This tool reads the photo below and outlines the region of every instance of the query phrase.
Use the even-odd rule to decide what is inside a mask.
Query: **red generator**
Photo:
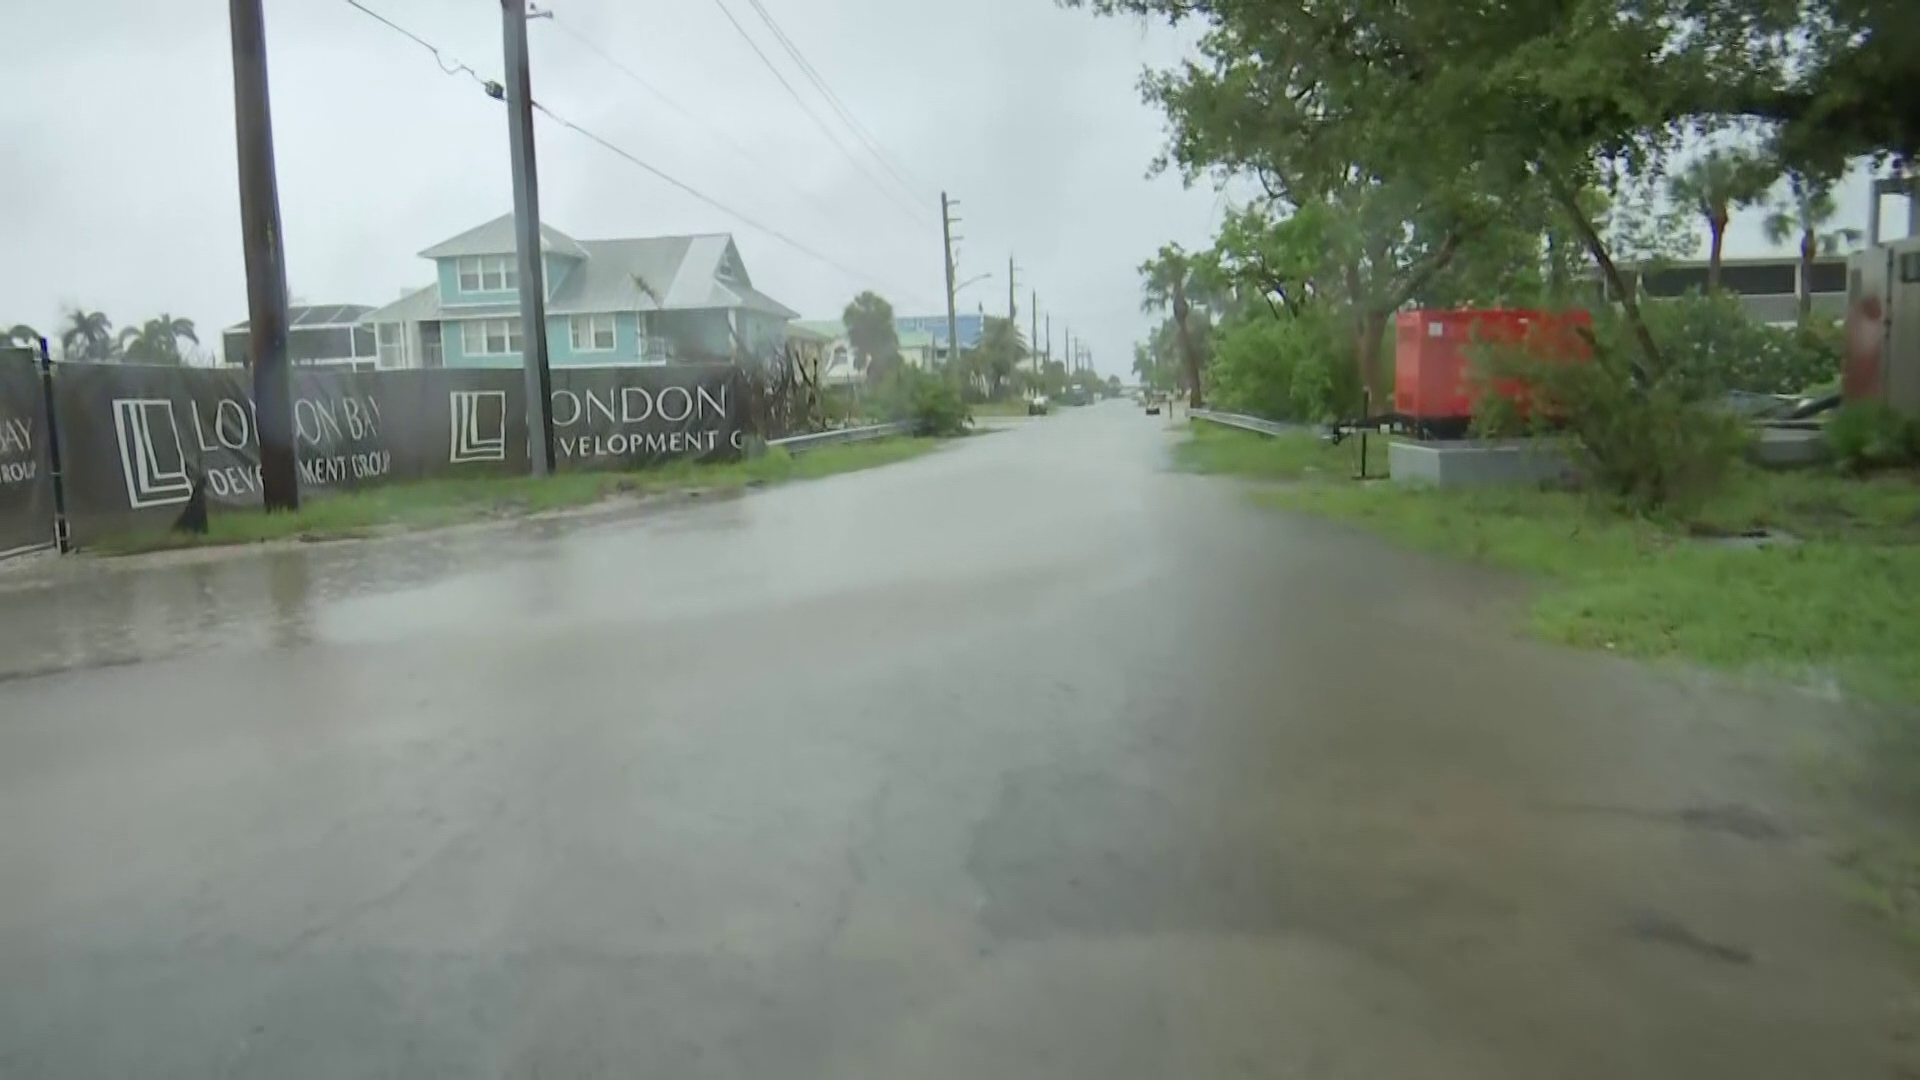
[[[1417,310],[1397,314],[1396,325],[1393,418],[1424,438],[1457,438],[1468,432],[1481,387],[1472,370],[1474,362],[1469,350],[1475,343],[1522,344],[1546,357],[1585,358],[1589,348],[1575,328],[1592,325],[1589,313],[1580,310],[1556,313],[1542,311],[1487,309],[1483,310]],[[1504,396],[1517,399],[1525,390],[1518,384],[1495,387]]]

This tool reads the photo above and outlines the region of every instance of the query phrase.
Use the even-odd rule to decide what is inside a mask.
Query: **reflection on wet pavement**
[[[1734,694],[1706,680],[1532,646],[1503,632],[1521,597],[1512,583],[1252,507],[1234,484],[1164,470],[1170,426],[1124,405],[1075,410],[896,466],[666,511],[345,545],[0,569],[0,1077],[929,1077],[1404,1077],[1424,1080],[1886,1077],[1913,1061],[1912,986],[1876,927],[1839,897],[1782,759],[1821,705]]]

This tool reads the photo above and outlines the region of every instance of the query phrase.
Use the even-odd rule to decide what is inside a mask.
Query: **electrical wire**
[[[641,159],[587,128],[563,117],[536,100],[531,106],[556,123],[584,137],[664,182],[709,206],[813,259],[858,281],[877,281],[876,275],[867,274],[841,263],[817,251],[779,230],[755,220]],[[924,302],[928,298],[912,293],[904,294]]]
[[[911,195],[918,199],[922,193],[918,190],[932,187],[912,177],[911,173],[885,150],[871,132],[862,124],[783,30],[760,0],[748,0],[749,4],[795,63],[879,164]]]
[[[764,160],[705,121],[585,35],[564,22],[555,14],[546,18],[559,31],[631,81],[654,99],[676,113],[732,153],[742,162],[758,172],[776,175],[788,166]],[[816,211],[831,220],[843,216],[797,185],[793,190]]]
[[[357,0],[344,0],[347,4],[410,40],[430,53],[444,74],[450,75],[465,74],[485,90],[497,84],[481,75],[476,69],[452,56],[423,38],[396,23]]]
[[[866,180],[912,217],[923,218],[927,211],[904,198],[873,173],[858,156],[848,149],[846,145],[806,102],[753,38],[723,0],[713,0],[714,5],[722,12],[737,32],[801,110]]]
[[[757,221],[641,159],[587,128],[561,116],[535,99],[530,106],[554,122],[584,137],[649,174],[756,231],[772,238],[857,282],[879,282],[881,278],[850,267],[800,242],[782,231]],[[405,37],[429,52],[443,72],[450,75],[464,74],[475,81],[489,97],[504,101],[505,94],[500,82],[487,79],[470,66],[453,58],[443,50],[356,0],[343,0],[350,6]],[[908,291],[902,294],[925,303],[926,297]]]

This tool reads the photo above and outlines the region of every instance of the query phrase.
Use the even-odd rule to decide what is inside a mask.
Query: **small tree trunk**
[[[1540,170],[1546,177],[1552,193],[1598,266],[1607,284],[1619,297],[1623,312],[1650,369],[1659,370],[1661,358],[1659,348],[1645,322],[1636,297],[1626,286],[1624,280],[1592,222],[1578,204],[1577,193],[1556,174],[1544,167]],[[1646,368],[1634,364],[1638,376],[1645,380]]]
[[[1193,341],[1188,326],[1190,306],[1181,287],[1176,284],[1172,305],[1175,324],[1176,342],[1187,377],[1190,408],[1202,408],[1201,368],[1197,347]]]
[[[1719,292],[1725,235],[1729,220],[1724,215],[1710,215],[1708,219],[1710,234],[1710,247],[1707,274],[1706,290],[1709,295]]]
[[[1803,230],[1800,244],[1797,289],[1798,311],[1798,320],[1803,327],[1811,322],[1812,313],[1811,274],[1817,246],[1817,238],[1812,230]]]
[[[1377,407],[1392,400],[1392,389],[1386,382],[1381,368],[1382,342],[1388,318],[1388,313],[1364,310],[1357,320],[1356,354],[1363,387],[1369,392],[1371,401]]]

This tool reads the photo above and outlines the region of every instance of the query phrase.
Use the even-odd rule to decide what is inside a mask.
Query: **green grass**
[[[1294,481],[1256,494],[1264,504],[1353,524],[1412,548],[1456,555],[1525,574],[1544,584],[1531,607],[1530,628],[1547,639],[1647,658],[1675,658],[1723,669],[1756,669],[1792,677],[1832,675],[1867,694],[1920,703],[1920,623],[1911,598],[1920,595],[1920,485],[1900,476],[1860,481],[1813,473],[1742,473],[1718,499],[1683,521],[1658,523],[1622,517],[1576,494],[1524,488],[1425,490],[1352,482],[1354,451],[1304,434],[1269,438],[1199,423],[1192,439],[1176,451],[1180,465],[1202,471]],[[1787,532],[1802,542],[1756,550],[1711,543],[1702,537],[1763,527]]]
[[[345,539],[528,515],[589,505],[611,498],[689,491],[728,491],[871,468],[918,456],[938,446],[938,439],[892,438],[820,448],[795,456],[777,448],[747,461],[717,464],[672,463],[647,470],[570,472],[548,478],[506,477],[412,482],[306,500],[298,511],[288,514],[214,508],[206,534],[198,535],[162,530],[131,532],[103,538],[92,547],[103,554],[124,554],[185,547],[233,545],[292,539],[314,540]]]
[[[1175,464],[1183,470],[1202,473],[1234,475],[1260,479],[1293,480],[1312,478],[1349,478],[1358,474],[1359,440],[1346,440],[1336,447],[1310,431],[1270,437],[1206,421],[1193,421],[1190,438],[1175,447]],[[1370,477],[1387,475],[1387,438],[1369,435],[1367,472]]]

